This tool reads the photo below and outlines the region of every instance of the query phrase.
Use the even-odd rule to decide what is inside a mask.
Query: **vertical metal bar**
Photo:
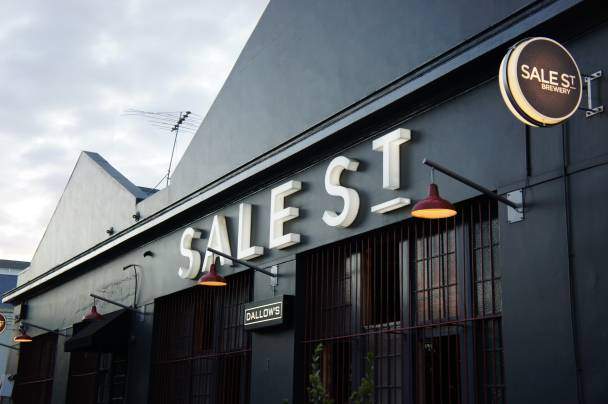
[[[442,231],[441,227],[445,220],[445,219],[437,221],[436,235],[437,251],[438,280],[437,281],[437,296],[439,300],[439,322],[444,321],[445,315],[444,286],[442,269],[443,260],[442,249],[443,245],[442,240]],[[439,325],[438,333],[439,357],[439,378],[442,378],[443,374],[444,361],[443,348],[443,329],[442,325]],[[445,389],[440,389],[440,403],[443,404],[444,401]],[[449,371],[448,374],[448,386],[450,386],[449,381]]]
[[[487,311],[486,306],[486,279],[485,275],[486,269],[486,264],[484,258],[484,240],[485,240],[483,216],[481,203],[480,201],[477,205],[478,214],[477,219],[480,230],[479,245],[481,269],[482,308],[482,312],[480,316],[482,318],[481,323],[482,342],[481,346],[483,361],[482,373],[483,375],[483,392],[484,402],[488,402],[488,376],[487,372],[488,362],[486,348],[486,341],[487,343],[485,319]]]

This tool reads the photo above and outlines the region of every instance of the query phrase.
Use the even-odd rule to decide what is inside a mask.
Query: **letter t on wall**
[[[293,233],[283,234],[283,227],[284,223],[299,216],[299,209],[294,207],[284,207],[285,198],[290,195],[301,190],[301,182],[293,180],[276,187],[271,190],[270,222],[270,227],[269,248],[282,249],[300,242],[300,234]]]
[[[383,188],[393,190],[399,189],[400,185],[400,145],[410,140],[411,138],[411,132],[409,129],[399,128],[379,138],[374,140],[372,144],[373,151],[378,151],[383,153]]]

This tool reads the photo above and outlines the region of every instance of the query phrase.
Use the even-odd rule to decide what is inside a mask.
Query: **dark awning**
[[[74,335],[65,342],[64,348],[66,352],[82,351],[95,352],[126,352],[130,331],[130,311],[123,309],[112,313],[104,314],[102,319],[98,320],[87,320],[73,325]]]

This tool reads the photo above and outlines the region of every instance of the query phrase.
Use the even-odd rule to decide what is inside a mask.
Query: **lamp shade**
[[[96,305],[94,305],[90,308],[92,309],[83,317],[83,320],[92,320],[97,321],[95,320],[100,320],[104,317],[97,311]]]
[[[211,264],[209,272],[205,273],[198,281],[198,285],[207,286],[226,286],[227,284],[225,278],[217,273],[216,263]]]
[[[419,218],[432,219],[440,219],[455,216],[457,212],[452,204],[448,201],[440,197],[437,185],[432,182],[429,187],[429,195],[424,199],[415,204],[412,210],[412,216]]]
[[[26,333],[24,329],[20,327],[19,329],[19,333],[18,335],[14,337],[14,342],[24,343],[31,342],[32,342],[32,337],[31,337]]]

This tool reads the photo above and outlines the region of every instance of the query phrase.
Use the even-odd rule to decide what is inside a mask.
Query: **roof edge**
[[[583,0],[563,0],[546,5],[542,5],[530,12],[513,15],[492,28],[489,32],[474,38],[475,44],[466,41],[451,49],[432,61],[429,66],[423,66],[377,92],[369,95],[345,110],[338,113],[328,121],[310,129],[219,179],[145,218],[101,243],[2,295],[2,303],[13,302],[49,281],[96,256],[142,233],[237,184],[247,178],[269,168],[278,160],[289,158],[305,148],[330,136],[334,133],[434,82],[442,77],[512,41],[531,29],[552,19],[574,6],[583,3]]]

